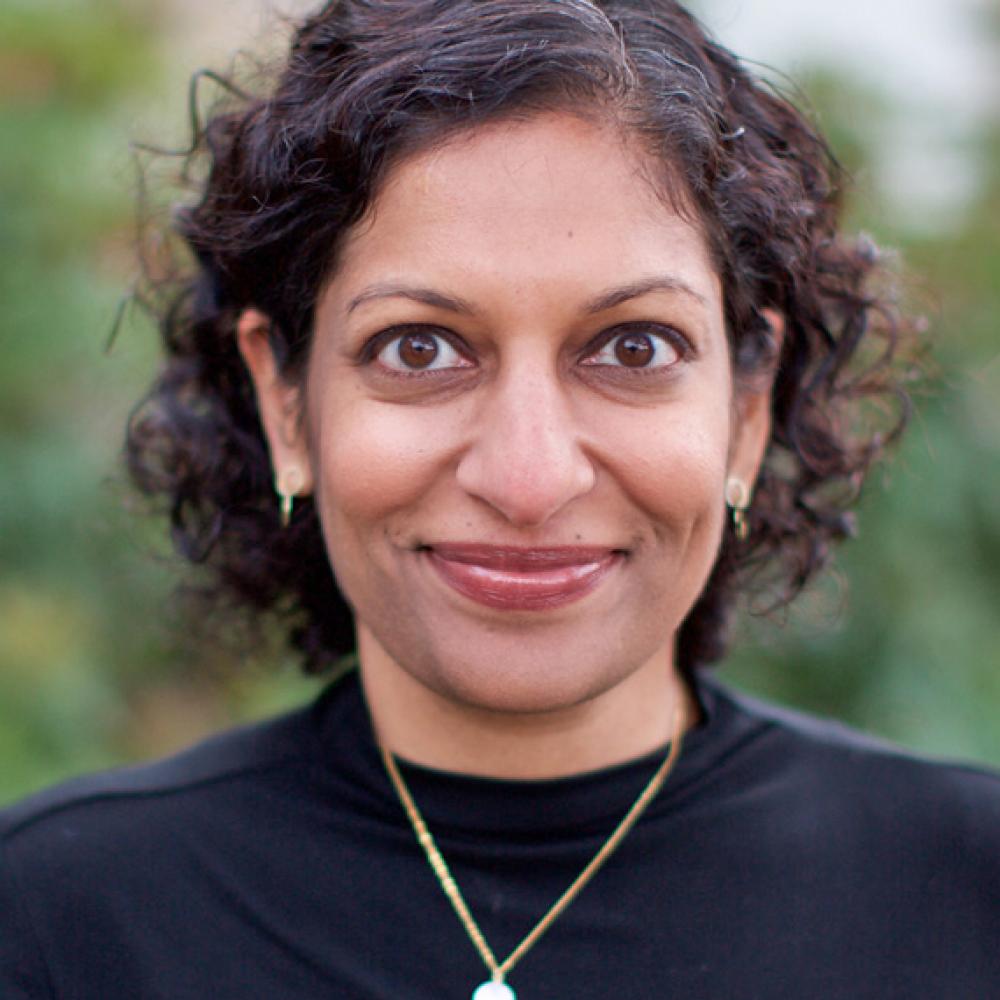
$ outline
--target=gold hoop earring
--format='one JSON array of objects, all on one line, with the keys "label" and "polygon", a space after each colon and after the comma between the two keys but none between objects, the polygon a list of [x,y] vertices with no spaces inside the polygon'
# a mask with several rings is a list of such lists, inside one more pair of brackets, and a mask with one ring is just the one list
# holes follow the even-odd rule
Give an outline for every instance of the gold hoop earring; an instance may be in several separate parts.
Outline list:
[{"label": "gold hoop earring", "polygon": [[279,474],[276,479],[275,490],[279,498],[280,521],[282,528],[287,528],[291,521],[295,498],[301,490],[303,483],[303,477],[301,471],[298,467],[293,467]]},{"label": "gold hoop earring", "polygon": [[751,493],[745,482],[737,477],[729,477],[726,482],[725,493],[725,500],[732,513],[733,524],[736,537],[741,542],[748,538],[750,531],[747,513],[751,503]]}]

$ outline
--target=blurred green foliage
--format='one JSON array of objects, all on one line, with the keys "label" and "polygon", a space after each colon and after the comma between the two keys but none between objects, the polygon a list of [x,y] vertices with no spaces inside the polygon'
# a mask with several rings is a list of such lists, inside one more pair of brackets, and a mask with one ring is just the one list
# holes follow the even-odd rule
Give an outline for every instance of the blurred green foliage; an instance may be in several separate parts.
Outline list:
[{"label": "blurred green foliage", "polygon": [[[7,0],[0,10],[0,613],[0,802],[72,773],[164,752],[223,725],[305,699],[316,684],[300,679],[278,645],[259,647],[250,661],[192,638],[171,595],[182,574],[158,525],[132,512],[119,463],[123,422],[156,367],[155,338],[149,322],[133,316],[111,354],[103,350],[121,300],[134,276],[133,228],[135,178],[127,148],[135,106],[164,86],[165,57],[155,42],[163,2]],[[763,694],[846,719],[924,750],[1000,762],[1000,516],[1000,372],[995,325],[1000,314],[1000,130],[996,122],[981,139],[990,170],[979,204],[949,233],[929,238],[883,217],[867,184],[852,210],[856,223],[904,250],[912,273],[920,276],[914,298],[937,328],[939,378],[894,463],[870,485],[864,499],[859,540],[845,549],[840,565],[849,585],[847,598],[829,584],[817,589],[783,627],[751,621],[726,676]],[[888,112],[878,95],[859,94],[833,73],[818,73],[805,84],[837,149],[863,179],[878,116]]]},{"label": "blurred green foliage", "polygon": [[136,174],[128,148],[134,106],[163,86],[163,56],[156,46],[157,4],[20,0],[0,6],[0,563],[0,802],[74,772],[164,752],[237,718],[265,711],[314,689],[283,663],[268,672],[254,662],[233,670],[233,654],[179,639],[180,614],[171,596],[180,571],[162,538],[163,529],[132,513],[119,461],[125,419],[157,364],[154,331],[140,316],[131,318],[113,352],[104,350],[120,304],[136,274],[133,256]]},{"label": "blurred green foliage", "polygon": [[986,181],[974,205],[944,234],[927,235],[920,226],[886,218],[866,182],[866,168],[877,155],[871,144],[890,108],[876,95],[860,93],[833,73],[818,73],[804,84],[839,155],[860,178],[859,194],[852,206],[852,226],[875,233],[880,242],[903,249],[910,308],[926,316],[932,329],[933,359],[929,359],[930,391],[919,395],[912,425],[893,461],[868,484],[859,515],[859,539],[845,546],[837,563],[847,591],[807,598],[776,636],[770,624],[752,623],[726,672],[736,682],[812,710],[833,714],[927,752],[1000,762],[1000,485],[1000,209],[1000,118],[988,123],[979,138]]}]

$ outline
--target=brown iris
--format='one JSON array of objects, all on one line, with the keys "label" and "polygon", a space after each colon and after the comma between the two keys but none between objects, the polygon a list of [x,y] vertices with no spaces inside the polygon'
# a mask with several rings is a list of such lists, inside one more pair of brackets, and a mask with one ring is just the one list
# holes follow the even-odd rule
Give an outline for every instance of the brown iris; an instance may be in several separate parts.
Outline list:
[{"label": "brown iris", "polygon": [[614,350],[616,359],[624,366],[634,368],[647,366],[653,359],[655,352],[655,347],[650,337],[642,334],[630,334],[622,336],[616,340]]},{"label": "brown iris", "polygon": [[401,338],[398,349],[399,358],[403,364],[412,369],[422,369],[428,367],[437,357],[439,353],[439,347],[436,338],[428,334],[416,332],[408,334]]}]

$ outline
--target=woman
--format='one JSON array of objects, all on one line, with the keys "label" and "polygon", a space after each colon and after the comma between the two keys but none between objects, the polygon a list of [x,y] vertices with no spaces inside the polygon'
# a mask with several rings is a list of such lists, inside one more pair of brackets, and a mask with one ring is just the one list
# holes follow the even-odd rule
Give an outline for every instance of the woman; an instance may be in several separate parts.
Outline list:
[{"label": "woman", "polygon": [[187,555],[214,568],[221,593],[286,621],[308,667],[321,670],[356,647],[360,670],[338,680],[311,709],[217,738],[169,761],[75,782],[6,811],[2,823],[0,979],[5,997],[550,997],[986,997],[1000,993],[1000,784],[992,774],[920,761],[844,729],[738,698],[703,675],[725,653],[728,612],[741,589],[789,600],[849,528],[849,509],[868,468],[897,428],[897,350],[906,332],[881,294],[877,251],[838,234],[839,174],[821,138],[670,0],[342,0],[304,22],[273,91],[215,114],[195,150],[210,168],[197,200],[175,220],[197,263],[189,283],[164,300],[165,369],[129,430],[130,466],[142,490],[168,499],[174,535]]}]

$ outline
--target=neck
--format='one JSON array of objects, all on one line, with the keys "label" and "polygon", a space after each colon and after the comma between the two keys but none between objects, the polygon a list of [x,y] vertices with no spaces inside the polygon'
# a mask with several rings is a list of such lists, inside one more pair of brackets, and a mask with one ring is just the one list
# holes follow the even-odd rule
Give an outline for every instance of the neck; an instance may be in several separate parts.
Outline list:
[{"label": "neck", "polygon": [[532,713],[498,711],[465,703],[432,688],[395,663],[370,636],[358,635],[363,688],[379,741],[396,756],[412,763],[452,772],[506,779],[550,779],[597,770],[636,759],[660,748],[674,735],[675,711],[680,708],[684,731],[697,717],[696,702],[663,651],[612,688],[578,704]]}]

